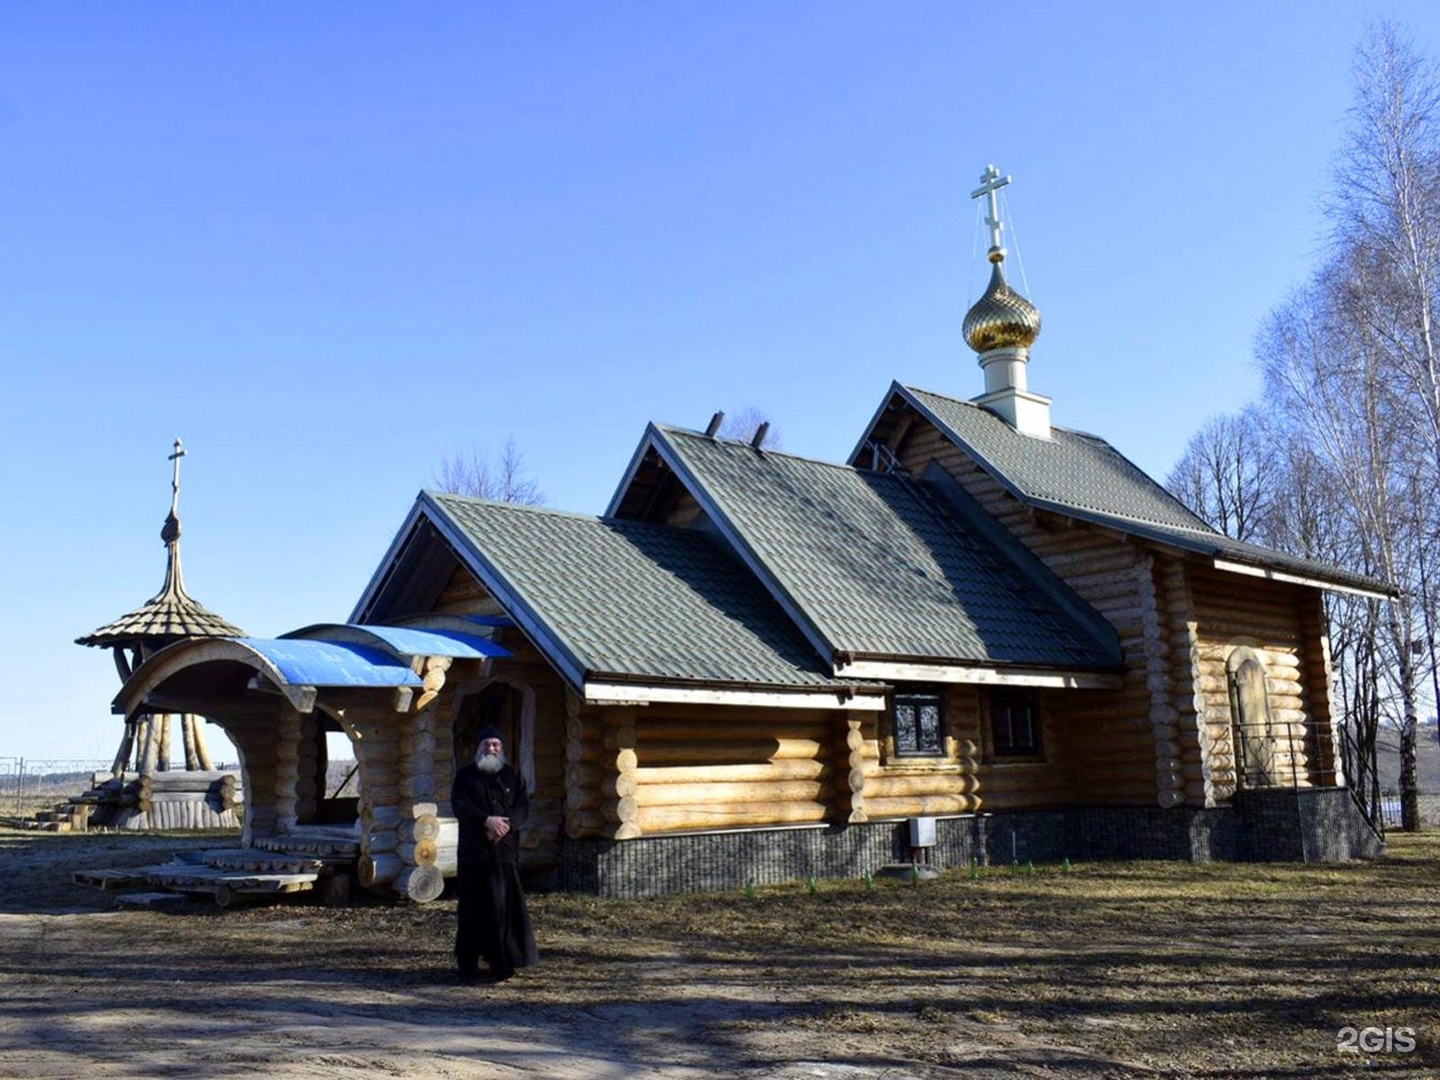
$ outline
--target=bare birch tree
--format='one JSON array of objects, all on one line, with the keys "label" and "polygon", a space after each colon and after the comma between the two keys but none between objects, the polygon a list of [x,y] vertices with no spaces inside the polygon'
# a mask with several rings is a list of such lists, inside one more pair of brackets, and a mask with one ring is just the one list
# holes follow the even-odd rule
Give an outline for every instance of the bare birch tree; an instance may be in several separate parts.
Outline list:
[{"label": "bare birch tree", "polygon": [[1275,497],[1274,486],[1277,462],[1272,436],[1266,430],[1258,409],[1251,407],[1238,414],[1214,416],[1191,438],[1186,450],[1166,481],[1167,489],[1215,529],[1237,540],[1266,543],[1269,527],[1267,520]]},{"label": "bare birch tree", "polygon": [[726,413],[717,434],[723,438],[748,442],[754,438],[763,423],[767,428],[764,445],[767,449],[778,450],[782,448],[783,442],[779,430],[775,428],[768,415],[764,410],[754,405],[749,405],[735,413]]},{"label": "bare birch tree", "polygon": [[1419,694],[1426,677],[1440,702],[1440,674],[1435,665],[1440,527],[1440,365],[1435,338],[1436,287],[1440,269],[1440,72],[1393,25],[1381,23],[1370,31],[1354,55],[1354,97],[1327,213],[1333,229],[1326,261],[1307,284],[1276,309],[1259,336],[1256,355],[1264,375],[1262,443],[1243,441],[1253,428],[1240,417],[1218,417],[1197,434],[1169,481],[1170,490],[1223,532],[1371,574],[1402,590],[1393,603],[1333,594],[1326,597],[1336,677],[1348,728],[1360,746],[1347,771],[1357,787],[1374,786],[1373,753],[1382,720],[1398,729],[1400,746],[1402,825],[1417,829],[1416,736]]},{"label": "bare birch tree", "polygon": [[508,437],[500,451],[493,455],[473,451],[465,452],[457,451],[443,461],[434,475],[433,483],[443,492],[533,506],[545,505],[547,499],[536,480],[528,475],[524,463],[524,457],[512,437]]}]

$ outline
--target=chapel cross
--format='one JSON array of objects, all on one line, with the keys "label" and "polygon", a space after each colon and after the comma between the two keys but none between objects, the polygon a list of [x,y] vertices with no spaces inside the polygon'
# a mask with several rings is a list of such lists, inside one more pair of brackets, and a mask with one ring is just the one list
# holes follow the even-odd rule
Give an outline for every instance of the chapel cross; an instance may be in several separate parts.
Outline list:
[{"label": "chapel cross", "polygon": [[167,458],[173,462],[172,489],[172,499],[171,514],[175,515],[177,511],[179,486],[180,458],[187,455],[178,436],[174,442],[174,450]]},{"label": "chapel cross", "polygon": [[984,222],[990,228],[992,249],[1002,249],[1001,236],[1003,225],[999,217],[997,191],[1011,182],[1011,176],[1007,175],[1002,176],[994,165],[990,164],[981,177],[982,185],[971,193],[971,199],[987,196],[988,204],[988,216]]}]

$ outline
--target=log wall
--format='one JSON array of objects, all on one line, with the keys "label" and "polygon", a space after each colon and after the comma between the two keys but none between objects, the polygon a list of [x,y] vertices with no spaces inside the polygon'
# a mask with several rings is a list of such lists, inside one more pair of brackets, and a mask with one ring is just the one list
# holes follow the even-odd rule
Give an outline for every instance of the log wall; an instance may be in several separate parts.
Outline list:
[{"label": "log wall", "polygon": [[253,715],[244,717],[227,717],[219,721],[237,751],[244,781],[246,794],[242,826],[242,845],[248,847],[257,839],[275,836],[278,816],[275,795],[278,773],[278,745],[275,736],[276,718],[268,715]]},{"label": "log wall", "polygon": [[1039,805],[1061,798],[1094,803],[1177,805],[1185,796],[1172,761],[1184,762],[1169,750],[1178,746],[1179,715],[1173,704],[1170,644],[1161,633],[1170,618],[1149,552],[1119,535],[1044,513],[1038,513],[1006,491],[933,426],[920,420],[910,425],[896,452],[903,467],[918,476],[933,459],[995,518],[1117,629],[1127,668],[1120,689],[1053,692],[1043,695],[1046,736],[1066,740],[1069,745],[1056,744],[1056,765],[1063,779],[1045,775],[1045,769],[1018,767],[1002,781],[998,772],[989,781],[1010,787],[1005,799],[1010,806]]},{"label": "log wall", "polygon": [[868,737],[863,751],[865,772],[864,796],[866,813],[870,820],[973,813],[988,805],[988,791],[982,791],[979,726],[977,720],[977,690],[971,685],[945,687],[945,732],[944,755],[933,757],[903,757],[896,754],[889,713],[868,713],[864,729]]},{"label": "log wall", "polygon": [[437,614],[476,615],[505,615],[503,608],[463,565],[455,570],[432,610]]},{"label": "log wall", "polygon": [[652,833],[847,820],[873,806],[866,782],[863,726],[850,727],[855,715],[836,710],[775,709],[657,704],[641,708],[585,706],[573,700],[567,728],[567,833],[572,836],[602,836],[623,839]]},{"label": "log wall", "polygon": [[1196,610],[1198,666],[1197,696],[1203,701],[1206,735],[1215,757],[1214,786],[1216,799],[1226,799],[1236,790],[1238,765],[1227,665],[1237,647],[1251,648],[1264,667],[1272,730],[1275,740],[1274,780],[1280,785],[1305,787],[1333,783],[1334,749],[1329,704],[1329,687],[1318,590],[1223,572],[1197,565],[1190,572]]}]

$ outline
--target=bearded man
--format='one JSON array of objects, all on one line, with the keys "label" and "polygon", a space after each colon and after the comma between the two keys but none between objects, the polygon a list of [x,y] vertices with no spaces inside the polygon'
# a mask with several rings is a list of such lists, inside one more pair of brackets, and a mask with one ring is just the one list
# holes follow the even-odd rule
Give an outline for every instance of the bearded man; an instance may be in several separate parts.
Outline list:
[{"label": "bearded man", "polygon": [[538,955],[519,876],[519,834],[528,814],[529,802],[524,779],[505,759],[500,731],[488,727],[480,732],[476,759],[458,770],[450,793],[452,810],[460,825],[457,856],[458,900],[455,954],[461,980],[477,979],[479,959],[484,957],[490,981],[502,981],[514,975],[515,969],[538,962]]}]

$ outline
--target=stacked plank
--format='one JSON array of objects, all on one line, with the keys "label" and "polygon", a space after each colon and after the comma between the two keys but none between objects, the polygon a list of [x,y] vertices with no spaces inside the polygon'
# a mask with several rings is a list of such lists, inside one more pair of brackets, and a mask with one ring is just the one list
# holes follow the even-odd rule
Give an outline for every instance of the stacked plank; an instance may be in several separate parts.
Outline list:
[{"label": "stacked plank", "polygon": [[331,864],[325,858],[267,850],[263,848],[209,849],[203,853],[202,860],[205,864],[222,870],[245,871],[256,873],[318,873]]},{"label": "stacked plank", "polygon": [[246,788],[251,796],[244,806],[241,844],[249,847],[260,839],[275,834],[277,818],[274,800],[277,778],[275,723],[273,719],[256,716],[244,718],[226,718],[224,729],[239,754]]},{"label": "stacked plank", "polygon": [[396,820],[394,829],[387,834],[371,833],[371,844],[361,855],[357,864],[357,878],[362,887],[373,889],[383,887],[417,902],[428,902],[437,898],[443,889],[444,876],[454,873],[459,828],[453,819],[442,819],[437,815],[435,803],[413,803],[408,806],[409,818]]},{"label": "stacked plank", "polygon": [[[342,724],[351,738],[356,757],[359,780],[359,850],[362,857],[393,855],[399,843],[396,831],[401,819],[398,779],[398,765],[401,753],[399,720],[388,710],[379,709],[364,713],[351,710]],[[372,884],[387,885],[395,875],[371,879]],[[361,885],[366,885],[364,870],[360,872]]]},{"label": "stacked plank", "polygon": [[[437,736],[437,717],[443,707],[453,705],[454,693],[445,691],[452,658],[434,656],[416,660],[414,666],[423,683],[411,713],[400,724],[396,808],[398,812],[394,832],[394,848],[386,852],[374,847],[369,875],[362,869],[359,880],[376,875],[396,893],[418,903],[428,903],[440,897],[447,869],[453,875],[458,831],[443,829],[437,806],[436,759],[441,740]],[[444,757],[448,766],[451,756],[447,737]]]}]

